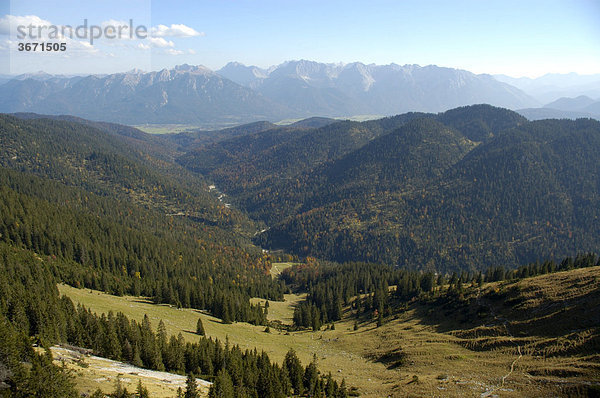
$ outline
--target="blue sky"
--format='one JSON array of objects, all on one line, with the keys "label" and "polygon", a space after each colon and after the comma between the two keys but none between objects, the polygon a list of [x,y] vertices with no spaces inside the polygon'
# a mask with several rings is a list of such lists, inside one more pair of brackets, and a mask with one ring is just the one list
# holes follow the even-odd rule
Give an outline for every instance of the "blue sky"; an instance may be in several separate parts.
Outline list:
[{"label": "blue sky", "polygon": [[[59,8],[46,0],[15,0],[2,3],[0,29],[0,53],[11,74],[38,71],[70,74],[119,72],[135,68],[155,70],[184,63],[204,65],[216,70],[231,60],[264,67],[295,59],[308,59],[323,62],[350,62],[437,65],[465,69],[473,72],[535,77],[548,73],[576,72],[582,74],[600,73],[600,1],[507,0],[499,1],[403,1],[375,0],[371,1],[203,0],[188,1],[114,0],[83,1],[79,0],[62,0]],[[91,26],[133,19],[134,24],[154,28],[155,37],[142,40],[97,40],[92,46],[85,40],[68,40],[65,54],[18,53],[14,29],[15,21],[42,21],[56,25],[81,25],[85,18]]]}]

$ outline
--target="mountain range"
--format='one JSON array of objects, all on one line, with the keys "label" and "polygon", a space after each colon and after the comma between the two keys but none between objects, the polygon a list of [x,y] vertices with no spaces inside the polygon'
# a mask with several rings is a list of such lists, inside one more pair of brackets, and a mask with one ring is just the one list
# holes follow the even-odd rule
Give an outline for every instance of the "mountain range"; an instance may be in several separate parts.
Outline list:
[{"label": "mountain range", "polygon": [[576,97],[584,95],[593,98],[600,98],[600,74],[581,75],[574,73],[561,74],[551,73],[535,78],[524,77],[516,78],[504,75],[493,75],[496,80],[506,83],[518,88],[534,98],[542,104],[550,103],[562,97]]},{"label": "mountain range", "polygon": [[220,69],[217,73],[245,86],[255,89],[265,96],[303,112],[308,115],[320,114],[328,116],[367,114],[388,115],[411,111],[437,112],[464,105],[484,102],[511,108],[521,108],[536,103],[532,99],[522,92],[506,84],[501,84],[489,75],[476,75],[467,71],[440,67],[431,65],[423,67],[416,65],[367,65],[358,62],[347,64],[324,64],[311,61],[302,60],[289,62],[267,69],[235,63],[231,63]]},{"label": "mountain range", "polygon": [[130,124],[143,123],[198,123],[217,120],[232,123],[256,119],[268,119],[284,113],[283,108],[253,91],[224,78],[205,68],[184,65],[172,69],[146,73],[136,70],[130,72],[100,76],[92,75],[84,77],[59,77],[41,80],[28,78],[22,80],[14,79],[0,86],[2,97],[0,101],[0,109],[7,112],[31,112],[51,114],[67,114],[90,119]]},{"label": "mountain range", "polygon": [[390,115],[411,111],[438,112],[459,106],[480,103],[487,103],[512,109],[535,107],[538,102],[520,90],[489,75],[477,75],[467,71],[433,66],[403,65],[327,64],[302,60],[288,62],[266,69],[232,63],[215,72],[201,66],[181,65],[169,70],[146,72],[135,70],[125,73],[69,77],[40,74],[20,76],[0,85],[0,112],[33,112],[47,114],[68,114],[88,119],[129,124],[159,124],[230,125],[262,120],[275,121],[292,118],[305,118],[310,116],[347,117],[358,115]]},{"label": "mountain range", "polygon": [[517,110],[519,113],[531,120],[539,120],[551,118],[564,119],[591,118],[600,119],[600,99],[595,100],[585,95],[581,95],[576,97],[561,97],[547,104],[540,108],[529,108]]}]

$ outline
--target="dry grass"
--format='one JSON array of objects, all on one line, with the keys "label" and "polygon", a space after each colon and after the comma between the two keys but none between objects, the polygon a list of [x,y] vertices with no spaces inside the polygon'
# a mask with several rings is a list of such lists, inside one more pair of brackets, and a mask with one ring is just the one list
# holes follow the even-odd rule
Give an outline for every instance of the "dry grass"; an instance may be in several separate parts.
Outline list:
[{"label": "dry grass", "polygon": [[[269,301],[269,305],[267,317],[268,321],[278,321],[285,325],[292,325],[293,319],[294,306],[305,300],[307,294],[289,294],[284,296],[285,301],[281,302],[277,301]],[[264,307],[266,300],[257,298],[250,299],[253,304],[260,303]]]},{"label": "dry grass", "polygon": [[274,278],[278,277],[285,269],[289,268],[298,263],[286,262],[282,262],[278,263],[272,263],[272,268],[271,266],[270,273],[273,278]]},{"label": "dry grass", "polygon": [[[119,362],[93,356],[85,356],[61,347],[53,347],[52,350],[55,361],[59,363],[64,363],[72,372],[75,377],[76,387],[81,393],[90,394],[99,389],[106,393],[114,392],[118,378],[123,386],[131,393],[135,391],[140,380],[153,398],[175,397],[178,387],[185,391],[186,377],[164,372],[151,371],[135,367]],[[202,396],[208,396],[209,384],[197,378],[198,387]]]}]

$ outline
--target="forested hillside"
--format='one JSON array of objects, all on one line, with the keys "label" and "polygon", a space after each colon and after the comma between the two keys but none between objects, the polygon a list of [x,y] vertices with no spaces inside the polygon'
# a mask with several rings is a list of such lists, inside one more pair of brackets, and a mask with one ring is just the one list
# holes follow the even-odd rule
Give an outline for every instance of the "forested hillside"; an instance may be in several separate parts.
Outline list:
[{"label": "forested hillside", "polygon": [[75,286],[90,287],[118,294],[127,293],[152,297],[157,301],[209,310],[226,321],[243,320],[262,324],[265,318],[262,310],[249,304],[249,297],[260,296],[277,299],[282,297],[282,287],[268,277],[269,261],[260,251],[252,247],[240,232],[251,223],[243,214],[227,208],[208,192],[204,181],[173,164],[154,158],[133,148],[117,136],[77,123],[44,119],[25,120],[4,116],[2,120],[2,145],[0,176],[2,183],[0,240],[43,254],[62,258],[66,266],[60,269],[59,279]]},{"label": "forested hillside", "polygon": [[424,115],[420,113],[410,113],[402,115],[366,122],[341,121],[317,128],[310,129],[292,126],[279,128],[240,137],[193,149],[178,159],[179,163],[192,170],[208,175],[216,180],[226,191],[244,198],[253,196],[267,186],[300,176],[304,172],[324,162],[341,157],[361,147],[373,139],[390,132],[408,121]]},{"label": "forested hillside", "polygon": [[234,209],[228,209],[208,192],[208,184],[204,178],[181,167],[171,161],[176,152],[164,140],[129,127],[104,123],[85,122],[85,124],[77,122],[39,118],[27,120],[4,115],[0,117],[0,127],[3,133],[0,138],[3,150],[0,154],[0,165],[58,181],[67,185],[79,187],[102,196],[112,196],[115,200],[132,202],[148,208],[154,208],[166,214],[176,214],[201,221],[208,226],[213,225],[248,232],[252,230],[251,222],[243,215]]},{"label": "forested hillside", "polygon": [[363,260],[438,271],[481,268],[485,264],[517,265],[543,258],[558,258],[576,252],[593,250],[598,246],[599,192],[599,164],[595,155],[600,147],[600,124],[591,120],[550,120],[529,122],[514,112],[485,105],[456,108],[440,114],[409,114],[368,122],[339,122],[315,129],[291,132],[278,129],[227,140],[190,151],[179,160],[185,166],[209,176],[254,218],[265,221],[270,228],[255,240],[266,248],[284,248],[302,256],[309,255],[337,261]]},{"label": "forested hillside", "polygon": [[[378,327],[392,315],[403,311],[408,303],[414,300],[435,298],[442,306],[450,301],[462,301],[468,288],[471,292],[487,283],[503,281],[515,281],[536,276],[577,269],[600,266],[600,258],[592,253],[562,259],[558,264],[551,260],[533,263],[513,269],[495,266],[489,266],[483,271],[469,273],[465,271],[445,275],[428,272],[411,271],[377,264],[351,262],[342,264],[319,261],[314,261],[286,269],[282,274],[282,279],[295,289],[308,292],[307,300],[296,308],[294,314],[294,322],[296,326],[319,330],[322,325],[339,321],[343,316],[343,309],[350,305],[357,320],[378,319]],[[477,316],[466,316],[464,321],[477,322]],[[594,327],[600,324],[600,319],[593,318]],[[521,303],[516,300],[506,305]]]},{"label": "forested hillside", "polygon": [[[368,201],[370,196],[377,193],[401,190],[408,191],[426,186],[431,179],[439,178],[443,171],[458,161],[476,145],[458,132],[431,119],[417,119],[407,123],[398,129],[374,139],[358,149],[339,157],[334,161],[327,161],[310,171],[293,178],[281,182],[273,187],[263,187],[255,196],[245,195],[245,204],[253,215],[264,219],[269,223],[282,221],[290,214],[299,213],[348,199],[353,200]],[[276,201],[266,193],[271,190],[275,191]]]}]

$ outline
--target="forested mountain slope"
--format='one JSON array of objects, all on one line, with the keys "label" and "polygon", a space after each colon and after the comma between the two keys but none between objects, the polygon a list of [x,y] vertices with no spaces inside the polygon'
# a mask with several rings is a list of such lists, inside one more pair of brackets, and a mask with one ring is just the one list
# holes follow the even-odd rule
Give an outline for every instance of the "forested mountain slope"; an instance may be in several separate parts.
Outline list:
[{"label": "forested mountain slope", "polygon": [[126,126],[103,124],[92,122],[83,123],[45,118],[26,120],[3,114],[0,118],[0,142],[3,149],[0,153],[0,165],[62,182],[67,185],[77,186],[99,195],[113,196],[118,200],[126,200],[148,207],[156,208],[166,214],[180,214],[202,220],[209,225],[219,225],[234,228],[251,230],[250,221],[235,209],[228,209],[208,192],[208,184],[202,177],[183,168],[169,160],[176,154],[164,141]]},{"label": "forested mountain slope", "polygon": [[[0,125],[2,146],[0,176],[2,224],[0,228],[0,240],[46,255],[57,256],[72,266],[60,271],[61,280],[77,286],[92,287],[119,294],[128,293],[153,297],[156,301],[208,309],[229,320],[242,319],[260,323],[264,321],[263,312],[247,303],[250,296],[265,295],[274,298],[281,297],[282,287],[267,276],[269,262],[243,235],[250,232],[251,223],[243,214],[227,208],[209,193],[203,180],[174,164],[170,164],[138,151],[121,138],[82,124],[48,119],[26,120],[2,115]],[[158,161],[164,167],[153,167]]]},{"label": "forested mountain slope", "polygon": [[[31,338],[45,345],[62,342],[85,346],[103,355],[157,369],[200,372],[216,380],[228,374],[235,388],[259,396],[291,394],[290,372],[256,351],[247,352],[206,339],[187,345],[174,336],[167,345],[163,327],[155,333],[145,319],[141,324],[119,315],[98,316],[58,296],[55,285],[60,282],[121,295],[147,296],[155,302],[206,310],[228,324],[239,320],[274,328],[282,324],[267,324],[266,300],[281,300],[291,286],[307,292],[307,299],[298,306],[289,336],[305,333],[295,327],[319,330],[324,323],[339,322],[339,333],[358,334],[360,326],[378,324],[368,335],[374,338],[403,322],[407,311],[439,328],[445,340],[475,351],[501,346],[509,358],[513,335],[499,333],[506,324],[532,352],[564,358],[591,354],[597,345],[597,318],[584,314],[586,300],[597,300],[593,283],[597,270],[567,279],[554,275],[533,284],[506,280],[599,265],[598,258],[590,254],[559,262],[534,263],[511,271],[515,266],[541,259],[557,259],[578,253],[596,251],[600,243],[600,123],[589,119],[528,121],[508,110],[478,104],[438,114],[411,113],[362,123],[316,119],[284,127],[261,123],[214,133],[217,139],[181,155],[184,148],[198,144],[201,136],[184,137],[182,141],[150,136],[132,128],[65,117],[44,118],[39,115],[0,116],[0,278],[0,395],[12,388],[25,396],[41,387],[35,384],[40,374],[54,374],[58,395],[74,395],[62,371],[30,350]],[[271,257],[249,242],[259,221],[271,226],[254,239],[265,248],[283,248],[306,258],[306,262],[287,269],[280,281],[270,278]],[[545,286],[557,284],[567,290],[574,277],[581,277],[585,288],[554,318],[561,296]],[[309,378],[295,382],[308,390],[335,386],[330,375],[319,378],[314,361],[306,369]],[[571,321],[582,330],[571,332],[569,325],[546,337],[547,319],[558,319],[564,325]],[[208,187],[214,183],[231,197],[235,206],[226,206]],[[448,319],[435,319],[430,308],[443,308]],[[340,264],[317,261],[313,257],[343,261],[371,261]],[[399,354],[386,348],[373,361]],[[562,335],[577,339],[576,345],[562,345]],[[465,324],[462,329],[442,330],[450,322]],[[554,371],[573,371],[562,362]],[[538,319],[528,318],[530,311],[541,311]],[[410,337],[409,328],[394,329]],[[539,294],[553,294],[540,302]]]},{"label": "forested mountain slope", "polygon": [[214,179],[228,192],[233,194],[244,193],[249,194],[248,188],[258,189],[272,183],[276,184],[280,180],[293,178],[321,163],[336,159],[361,147],[376,137],[387,133],[409,121],[425,114],[409,113],[403,115],[365,122],[341,121],[317,128],[290,127],[281,127],[224,141],[194,149],[178,159],[181,164],[190,169],[207,175]]},{"label": "forested mountain slope", "polygon": [[[284,242],[294,242],[291,247],[298,251],[331,258],[344,259],[357,255],[370,260],[420,267],[453,268],[472,267],[482,263],[512,265],[535,260],[546,256],[553,257],[593,249],[598,246],[599,192],[599,164],[595,154],[600,148],[600,126],[595,120],[545,121],[525,124],[477,147],[443,174],[419,190],[381,192],[367,197],[351,197],[292,216],[266,232],[265,237],[278,245]],[[348,248],[352,250],[346,258]]]},{"label": "forested mountain slope", "polygon": [[[253,217],[264,220],[271,228],[256,239],[267,248],[284,248],[301,255],[309,255],[341,261],[366,260],[419,268],[454,269],[479,267],[483,264],[513,265],[548,257],[595,249],[598,245],[599,191],[599,163],[595,154],[600,148],[600,124],[592,120],[549,120],[529,122],[515,112],[483,105],[453,109],[440,114],[409,114],[364,123],[340,122],[295,134],[278,134],[276,141],[262,140],[260,149],[244,151],[251,135],[200,148],[185,155],[181,163],[211,177]],[[208,163],[214,153],[226,153],[230,158]],[[260,133],[251,138],[259,141]]]}]

